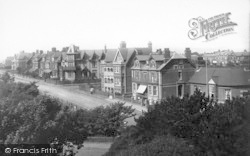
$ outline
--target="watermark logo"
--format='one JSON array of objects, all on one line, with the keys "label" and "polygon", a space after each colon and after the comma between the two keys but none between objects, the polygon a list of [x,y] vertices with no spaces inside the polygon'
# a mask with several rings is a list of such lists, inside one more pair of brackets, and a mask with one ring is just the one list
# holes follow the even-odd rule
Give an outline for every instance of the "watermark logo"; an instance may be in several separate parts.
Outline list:
[{"label": "watermark logo", "polygon": [[228,13],[224,13],[207,19],[201,18],[203,17],[194,18],[190,19],[188,24],[191,29],[188,33],[188,37],[193,40],[195,40],[199,38],[205,37],[206,41],[214,39],[220,36],[235,32],[234,27],[235,26],[237,26],[237,24],[231,21],[229,17],[231,14],[229,11]]},{"label": "watermark logo", "polygon": [[5,153],[11,153],[11,149],[9,148],[5,148]]}]

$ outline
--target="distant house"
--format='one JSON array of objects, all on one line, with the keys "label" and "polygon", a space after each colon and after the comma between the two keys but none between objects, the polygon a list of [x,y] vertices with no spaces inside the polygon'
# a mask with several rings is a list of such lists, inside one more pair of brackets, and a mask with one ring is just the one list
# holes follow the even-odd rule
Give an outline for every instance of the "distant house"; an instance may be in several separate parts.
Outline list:
[{"label": "distant house", "polygon": [[12,62],[12,66],[11,69],[13,70],[17,70],[17,68],[19,68],[23,70],[25,70],[28,66],[28,64],[27,64],[29,60],[30,60],[33,55],[33,53],[28,53],[23,51],[18,54],[15,54],[14,58]]},{"label": "distant house", "polygon": [[63,55],[63,59],[61,63],[61,69],[60,73],[62,73],[59,75],[62,75],[61,80],[62,81],[64,80],[75,81],[76,77],[76,55],[78,54],[79,48],[79,47],[72,45],[68,48],[67,54]]},{"label": "distant house", "polygon": [[114,93],[114,73],[113,62],[115,55],[117,51],[117,49],[106,49],[105,52],[105,59],[101,61],[100,68],[101,85],[102,91],[112,93]]},{"label": "distant house", "polygon": [[175,52],[171,58],[169,49],[166,49],[163,55],[137,55],[135,59],[133,67],[131,68],[132,72],[132,90],[133,96],[135,100],[141,100],[142,103],[147,104],[145,103],[153,104],[167,97],[172,96],[182,97],[189,92],[189,87],[188,82],[190,78],[194,72],[196,67],[191,61],[184,56]]},{"label": "distant house", "polygon": [[116,53],[112,65],[113,63],[114,81],[114,91],[115,93],[124,94],[132,94],[132,81],[131,68],[134,64],[134,59],[136,55],[149,55],[152,51],[152,43],[150,42],[148,43],[148,47],[140,48],[128,48],[126,47],[126,43],[123,41],[122,41]]},{"label": "distant house", "polygon": [[66,54],[62,53],[61,60],[60,79],[61,81],[66,80],[73,81],[77,80],[90,79],[100,79],[100,63],[105,57],[104,50],[80,50],[79,47],[73,45],[66,49],[69,50],[65,53]]},{"label": "distant house", "polygon": [[51,73],[51,78],[58,79],[60,78],[60,69],[62,58],[63,53],[67,53],[66,52],[62,52],[56,51],[58,52],[54,52],[51,57],[50,64],[50,68],[52,72]]},{"label": "distant house", "polygon": [[245,51],[243,52],[235,52],[236,58],[236,63],[240,65],[250,67],[250,52]]},{"label": "distant house", "polygon": [[79,68],[78,68],[79,73],[77,78],[80,79],[101,79],[100,74],[100,67],[101,59],[102,61],[105,57],[105,51],[104,49],[101,49],[97,50],[80,50],[79,55],[76,60],[76,63]]},{"label": "distant house", "polygon": [[36,72],[35,73],[39,74],[40,63],[43,53],[43,51],[41,51],[37,50],[35,54],[33,56],[31,60],[32,62],[32,66],[29,70],[30,73]]},{"label": "distant house", "polygon": [[235,64],[236,62],[236,57],[234,52],[229,50],[224,50],[222,51],[218,50],[220,51],[216,51],[212,53],[207,53],[203,54],[203,56],[204,60],[208,60],[208,61],[210,65],[221,66],[228,66],[226,65],[230,63]]},{"label": "distant house", "polygon": [[40,66],[39,71],[39,77],[43,77],[43,74],[45,69],[45,65],[46,53],[42,54],[39,56],[41,57],[39,63],[39,68]]},{"label": "distant house", "polygon": [[47,53],[42,55],[41,58],[40,63],[39,76],[41,77],[50,78],[50,77],[52,74],[52,70],[50,69],[51,59],[51,58],[55,52],[53,52],[47,51]]},{"label": "distant house", "polygon": [[246,70],[242,68],[207,68],[207,79],[206,76],[206,68],[201,68],[197,70],[189,81],[190,85],[190,95],[194,92],[196,88],[203,92],[208,96],[220,102],[224,102],[227,99],[232,99],[232,97],[238,96],[242,97],[245,96],[250,95],[250,70]]},{"label": "distant house", "polygon": [[7,68],[10,68],[11,70],[12,62],[14,59],[14,57],[7,57],[5,60],[5,65],[3,65]]}]

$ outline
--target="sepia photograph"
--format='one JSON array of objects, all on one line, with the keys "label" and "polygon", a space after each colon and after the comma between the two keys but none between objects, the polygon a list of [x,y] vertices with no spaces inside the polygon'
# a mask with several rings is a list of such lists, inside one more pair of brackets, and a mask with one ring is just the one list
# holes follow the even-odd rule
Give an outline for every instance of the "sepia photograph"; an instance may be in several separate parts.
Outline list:
[{"label": "sepia photograph", "polygon": [[0,0],[0,156],[250,156],[250,0]]}]

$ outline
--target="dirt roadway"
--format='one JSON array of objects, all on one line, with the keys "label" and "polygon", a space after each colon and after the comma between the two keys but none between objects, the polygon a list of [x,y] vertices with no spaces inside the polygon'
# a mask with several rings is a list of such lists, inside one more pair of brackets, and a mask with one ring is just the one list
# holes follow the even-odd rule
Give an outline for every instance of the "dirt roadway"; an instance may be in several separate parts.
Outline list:
[{"label": "dirt roadway", "polygon": [[[120,100],[114,99],[109,99],[101,96],[93,95],[90,94],[86,92],[79,90],[77,86],[68,86],[56,85],[44,82],[43,80],[39,80],[15,75],[15,81],[18,82],[29,83],[34,81],[37,82],[38,88],[40,92],[44,93],[63,100],[69,102],[78,106],[82,108],[89,109],[95,108],[95,107],[103,105],[107,105],[115,102]],[[146,112],[146,108],[139,105],[126,102],[125,106],[131,106],[135,109],[136,117],[140,117],[142,110]],[[127,118],[128,124],[129,125],[134,125],[135,123],[134,118],[129,118],[128,120]]]}]

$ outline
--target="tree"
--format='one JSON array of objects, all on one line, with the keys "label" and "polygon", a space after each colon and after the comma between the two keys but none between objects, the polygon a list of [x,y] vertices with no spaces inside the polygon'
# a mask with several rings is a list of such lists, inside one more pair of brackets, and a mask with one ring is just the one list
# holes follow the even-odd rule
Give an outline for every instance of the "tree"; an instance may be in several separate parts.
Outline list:
[{"label": "tree", "polygon": [[237,155],[242,156],[247,155],[250,122],[249,121],[249,107],[250,99],[242,98],[234,98],[230,101],[226,101],[225,104],[219,104],[206,98],[204,94],[196,90],[194,95],[186,96],[182,99],[175,97],[168,98],[160,103],[155,105],[154,109],[148,112],[143,116],[139,117],[136,121],[137,122],[136,126],[132,127],[126,132],[122,133],[121,139],[117,139],[114,143],[111,148],[117,155],[120,150],[127,150],[135,146],[143,144],[149,144],[157,137],[171,136],[186,140],[189,145],[194,147],[194,155],[202,156],[203,155],[230,155],[235,156]]},{"label": "tree", "polygon": [[17,67],[16,69],[18,74],[24,74],[25,70],[25,69],[21,67]]},{"label": "tree", "polygon": [[[168,135],[170,136],[159,136],[153,139],[151,142],[143,144],[136,145],[134,146],[130,146],[128,149],[122,150],[118,152],[120,154],[114,154],[116,155],[118,155],[123,156],[121,155],[136,156],[140,155],[147,156],[167,156],[171,155],[178,156],[193,156],[194,154],[193,147],[188,145],[188,143],[183,139],[178,138]],[[109,152],[104,156],[114,156],[113,152]]]},{"label": "tree", "polygon": [[4,82],[5,83],[9,82],[11,78],[8,72],[6,72],[1,76],[3,77],[1,77]]},{"label": "tree", "polygon": [[107,106],[101,106],[96,108],[91,111],[92,115],[91,116],[96,118],[94,118],[89,122],[93,128],[93,134],[98,135],[112,136],[116,136],[119,135],[122,130],[126,125],[125,120],[131,117],[133,117],[135,116],[134,109],[132,109],[132,106],[125,106],[125,103],[120,102],[116,102],[118,103],[111,104]]},{"label": "tree", "polygon": [[62,143],[70,141],[77,145],[82,144],[85,139],[89,136],[97,135],[116,136],[120,134],[120,132],[125,126],[124,120],[130,117],[134,116],[133,111],[134,111],[131,107],[127,107],[122,103],[115,103],[106,107],[102,106],[91,110],[80,109],[76,110],[75,107],[69,106],[59,100],[46,95],[39,95],[39,92],[35,82],[29,84],[17,83],[6,83],[0,82],[0,138],[4,143],[19,144],[23,143],[46,144],[52,141],[56,138]]}]

